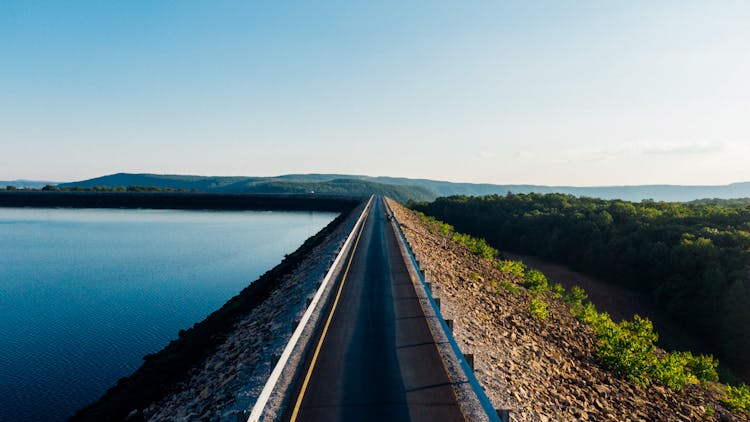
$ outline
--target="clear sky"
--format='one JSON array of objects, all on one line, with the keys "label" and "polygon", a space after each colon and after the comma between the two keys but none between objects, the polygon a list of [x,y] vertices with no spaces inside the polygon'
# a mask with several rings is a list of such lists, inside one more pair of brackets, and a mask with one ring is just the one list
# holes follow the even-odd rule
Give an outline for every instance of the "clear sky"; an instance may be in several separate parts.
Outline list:
[{"label": "clear sky", "polygon": [[143,172],[216,175],[270,175],[313,172],[400,176],[472,182],[584,185],[661,183],[716,184],[750,180],[750,1],[370,1],[72,1],[0,0],[0,180],[23,178],[64,181],[88,178],[118,172]]}]

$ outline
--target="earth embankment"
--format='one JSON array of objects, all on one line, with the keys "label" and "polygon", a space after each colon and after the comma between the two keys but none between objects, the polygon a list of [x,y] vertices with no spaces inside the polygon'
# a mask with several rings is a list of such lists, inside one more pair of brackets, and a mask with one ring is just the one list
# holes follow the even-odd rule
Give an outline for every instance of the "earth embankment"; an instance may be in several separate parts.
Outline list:
[{"label": "earth embankment", "polygon": [[521,280],[511,274],[499,271],[493,261],[477,257],[466,248],[437,233],[430,232],[413,212],[398,204],[390,202],[394,212],[422,267],[433,277],[433,294],[441,299],[441,309],[445,318],[454,320],[454,335],[461,349],[475,356],[476,376],[497,409],[510,409],[513,421],[676,421],[747,420],[746,416],[731,412],[724,403],[720,384],[689,385],[677,392],[660,385],[643,386],[609,372],[595,360],[596,340],[591,328],[577,321],[563,302],[546,293],[544,299],[549,308],[549,317],[542,319],[535,317],[530,310],[531,295],[519,285]]},{"label": "earth embankment", "polygon": [[71,420],[77,421],[190,419],[237,420],[237,414],[250,407],[272,367],[272,358],[282,349],[294,320],[305,308],[305,299],[322,278],[365,203],[361,203],[342,214],[278,264],[209,316],[189,329],[180,332],[179,338],[157,353],[145,356],[143,365],[130,376],[122,379],[99,400],[77,412]]}]

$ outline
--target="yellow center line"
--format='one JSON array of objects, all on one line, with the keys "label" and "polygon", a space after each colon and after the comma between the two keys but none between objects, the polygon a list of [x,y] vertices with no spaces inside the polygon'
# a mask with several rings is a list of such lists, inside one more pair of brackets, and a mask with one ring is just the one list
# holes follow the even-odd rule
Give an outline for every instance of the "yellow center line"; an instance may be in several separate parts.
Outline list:
[{"label": "yellow center line", "polygon": [[302,402],[320,351],[328,330],[341,295],[354,256],[363,230],[369,216],[369,211],[363,221],[355,242],[339,287],[329,315],[323,329],[321,336],[317,345],[311,361],[310,366],[307,372],[291,416],[290,422],[295,422],[297,418],[300,408]]}]

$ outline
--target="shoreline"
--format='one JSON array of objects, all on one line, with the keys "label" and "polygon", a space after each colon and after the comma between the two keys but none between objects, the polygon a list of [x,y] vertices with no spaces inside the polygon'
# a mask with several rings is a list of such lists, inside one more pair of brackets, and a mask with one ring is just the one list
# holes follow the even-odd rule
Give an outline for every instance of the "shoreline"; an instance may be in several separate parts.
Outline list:
[{"label": "shoreline", "polygon": [[86,208],[135,208],[201,210],[289,210],[347,212],[361,202],[362,198],[350,196],[316,195],[312,194],[236,194],[214,193],[150,192],[88,192],[22,191],[0,191],[0,207],[23,207],[46,208],[53,207]]},{"label": "shoreline", "polygon": [[[129,420],[145,420],[149,418],[147,409],[154,411],[154,404],[162,401],[170,395],[184,390],[191,377],[200,372],[200,367],[216,358],[220,348],[236,334],[238,325],[254,312],[263,307],[276,292],[284,287],[285,281],[294,276],[313,254],[320,254],[320,249],[333,244],[361,205],[357,205],[342,213],[324,228],[308,239],[296,250],[285,257],[281,262],[244,288],[241,292],[203,320],[194,324],[192,328],[181,331],[179,337],[158,352],[144,356],[144,363],[129,376],[122,378],[99,399],[77,411],[70,421]],[[225,384],[235,379],[239,370],[228,372]],[[336,200],[339,206],[347,201]],[[220,398],[225,401],[229,398],[224,394]],[[263,337],[270,335],[266,332]]]}]

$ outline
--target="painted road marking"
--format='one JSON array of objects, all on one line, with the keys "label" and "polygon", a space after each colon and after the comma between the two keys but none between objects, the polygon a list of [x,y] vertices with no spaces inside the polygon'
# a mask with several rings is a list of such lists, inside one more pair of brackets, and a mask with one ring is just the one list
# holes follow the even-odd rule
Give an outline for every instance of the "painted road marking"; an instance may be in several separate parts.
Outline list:
[{"label": "painted road marking", "polygon": [[367,220],[367,215],[361,226],[349,259],[333,304],[320,338],[314,353],[308,370],[304,380],[290,419],[290,422],[295,422],[298,416],[299,411],[310,379],[316,363],[317,359],[331,322],[348,275],[351,264],[356,253],[359,241]]},{"label": "painted road marking", "polygon": [[290,338],[273,370],[256,401],[246,422],[258,422],[262,417],[266,405],[295,347],[312,314],[328,285],[340,263],[354,239],[356,231],[363,226],[365,220],[372,206],[374,199],[374,195],[371,195],[366,205],[349,234],[348,234],[344,243],[325,276],[320,286],[313,297],[313,300],[304,313],[298,325]]}]

